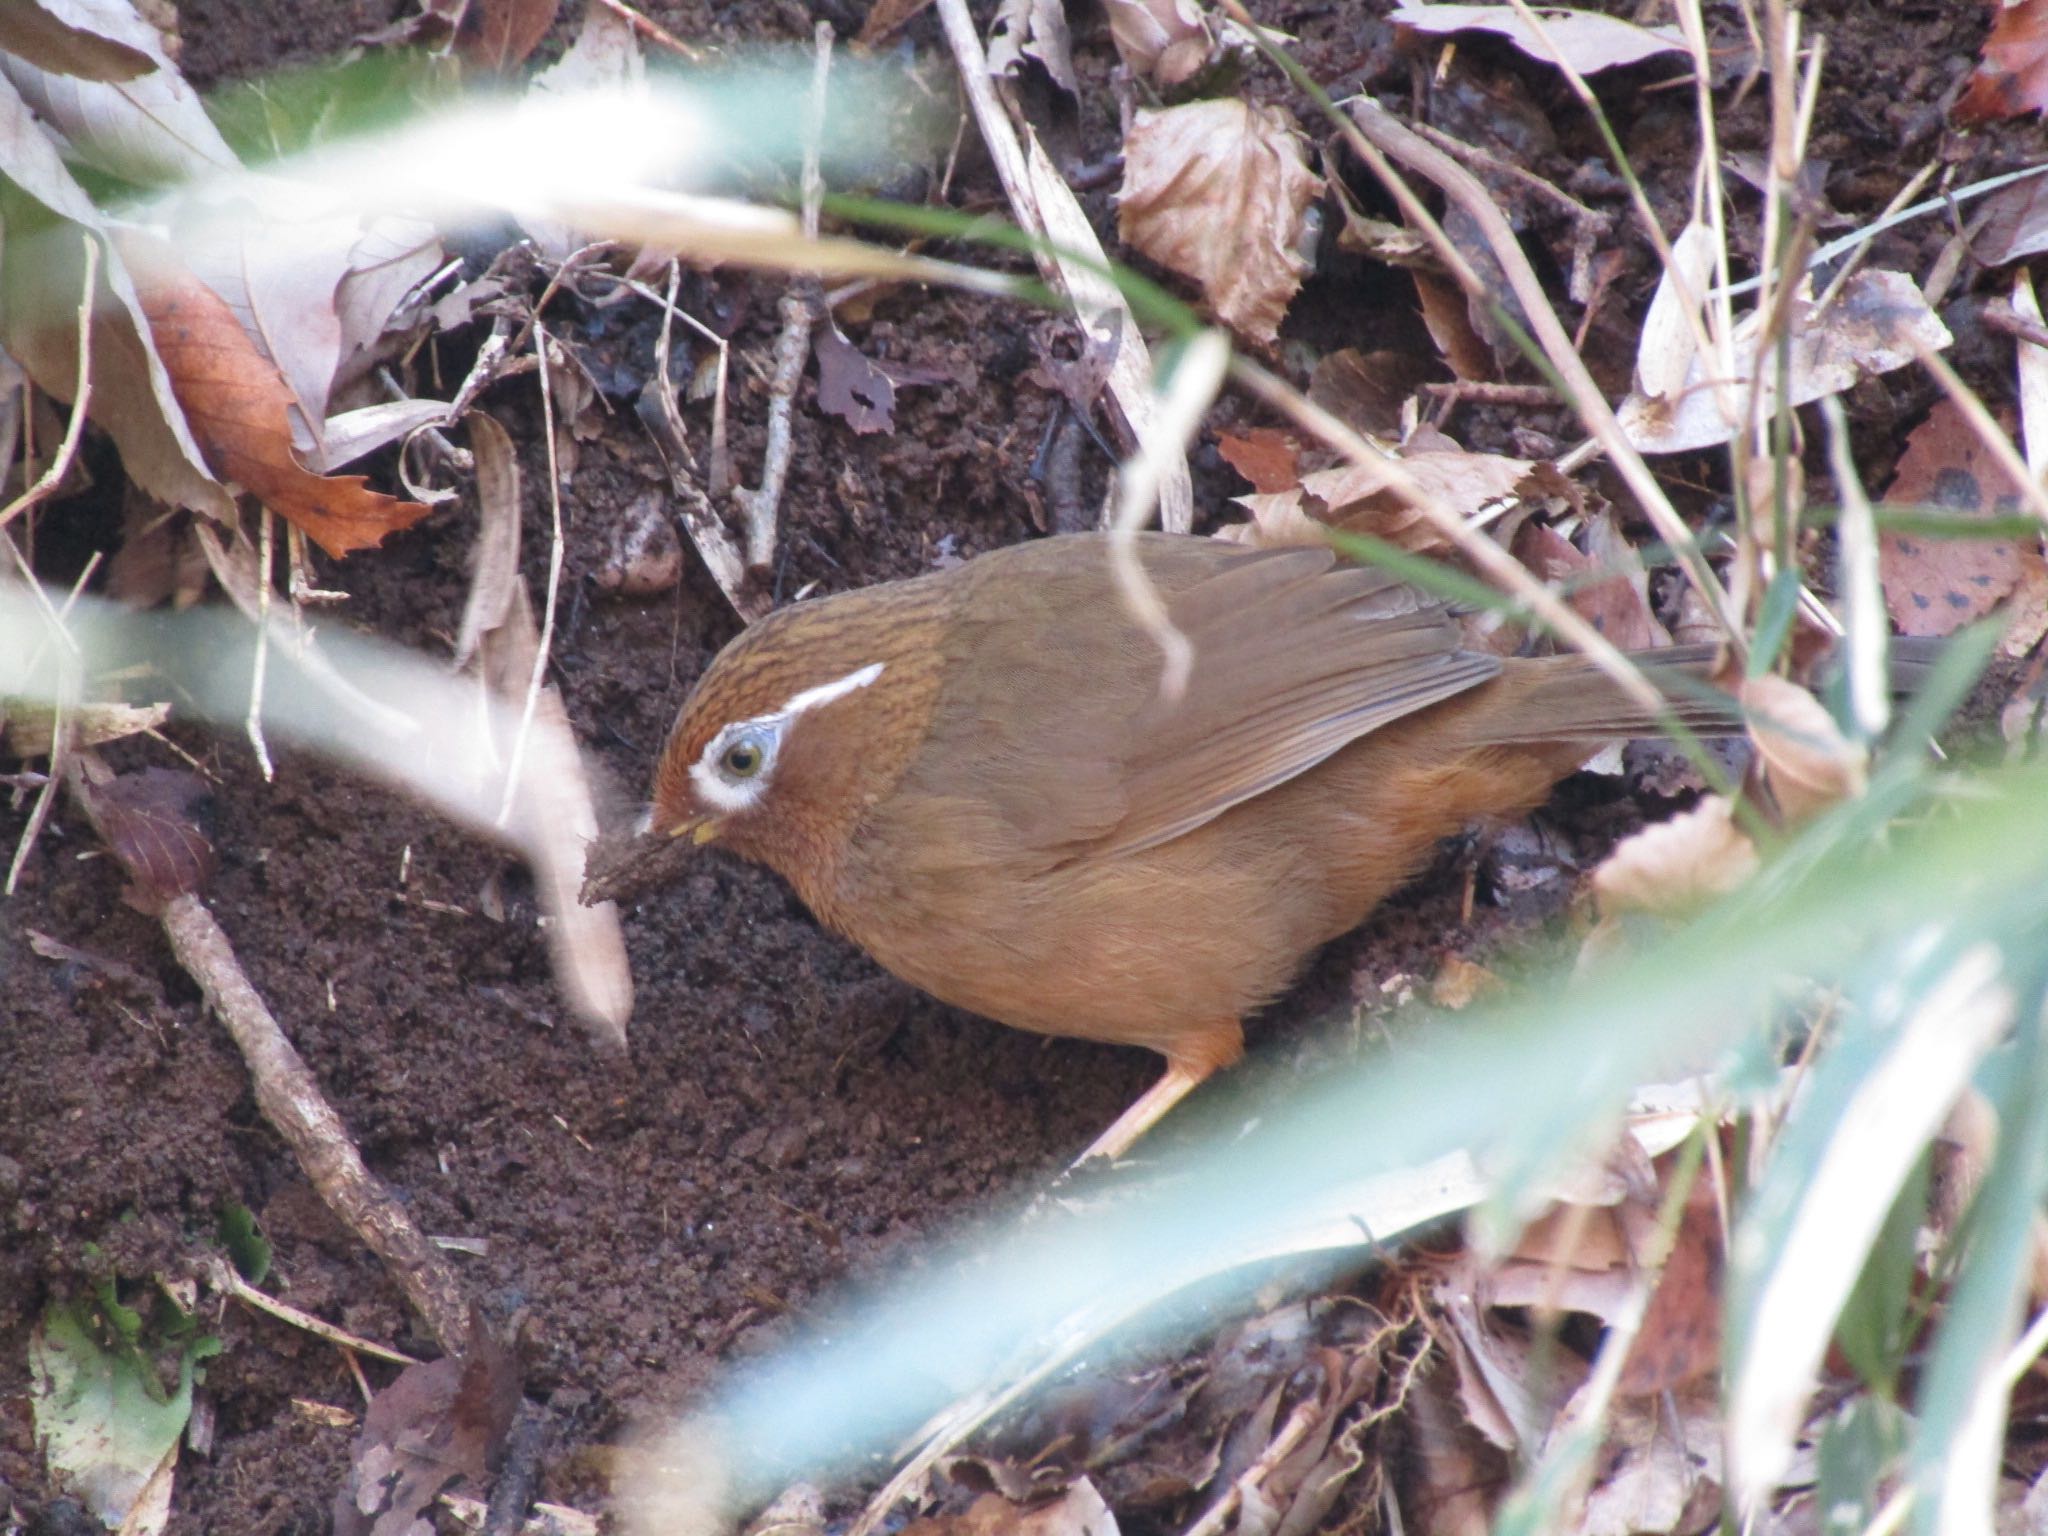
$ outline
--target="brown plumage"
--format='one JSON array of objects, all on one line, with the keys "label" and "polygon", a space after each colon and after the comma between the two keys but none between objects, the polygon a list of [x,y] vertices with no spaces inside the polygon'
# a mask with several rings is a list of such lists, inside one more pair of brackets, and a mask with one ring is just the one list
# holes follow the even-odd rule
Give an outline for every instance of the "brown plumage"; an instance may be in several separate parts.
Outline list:
[{"label": "brown plumage", "polygon": [[[1093,1148],[1118,1152],[1182,1093],[1241,1052],[1240,1018],[1281,992],[1310,950],[1350,928],[1418,869],[1438,841],[1478,819],[1522,814],[1603,740],[1653,732],[1654,720],[1578,657],[1506,660],[1462,649],[1459,627],[1441,605],[1377,570],[1341,565],[1325,550],[1250,552],[1216,541],[1144,535],[1139,555],[1194,652],[1186,696],[1161,700],[1161,655],[1115,590],[1104,537],[1084,534],[1011,547],[947,571],[779,610],[735,639],[712,663],[679,716],[657,769],[650,835],[717,842],[784,875],[817,917],[903,978],[950,1003],[1029,1030],[1146,1046],[1167,1057],[1168,1077]],[[1677,698],[1694,725],[1727,728],[1728,710]],[[1659,652],[1658,667],[1703,672],[1707,654]]]}]

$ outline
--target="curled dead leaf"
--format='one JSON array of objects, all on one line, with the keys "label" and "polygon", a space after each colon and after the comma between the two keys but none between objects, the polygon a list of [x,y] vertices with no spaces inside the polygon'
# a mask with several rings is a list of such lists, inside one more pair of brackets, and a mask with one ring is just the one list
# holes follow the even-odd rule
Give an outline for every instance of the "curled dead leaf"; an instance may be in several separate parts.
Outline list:
[{"label": "curled dead leaf", "polygon": [[167,244],[129,231],[119,241],[122,256],[134,274],[141,303],[179,405],[215,473],[253,495],[336,557],[379,543],[385,535],[424,518],[429,508],[370,491],[363,476],[323,477],[304,468],[293,448],[289,414],[295,398],[276,366],[265,357],[218,295],[184,271]]},{"label": "curled dead leaf", "polygon": [[1838,802],[1861,794],[1867,782],[1867,750],[1845,738],[1832,716],[1809,691],[1783,678],[1770,675],[1745,680],[1738,695],[1749,720],[1749,733],[1759,755],[1765,779],[1788,821],[1800,822]]},{"label": "curled dead leaf", "polygon": [[148,768],[136,773],[80,780],[80,794],[94,822],[131,881],[130,899],[146,910],[155,911],[174,897],[198,891],[213,873],[215,844],[202,824],[209,791],[202,778],[183,770]]},{"label": "curled dead leaf", "polygon": [[1214,99],[1137,114],[1125,140],[1125,180],[1119,199],[1119,234],[1133,248],[1197,282],[1216,316],[1248,339],[1265,345],[1277,339],[1278,326],[1309,268],[1299,252],[1308,206],[1322,192],[1323,180],[1308,169],[1305,150],[1289,113],[1233,99]]},{"label": "curled dead leaf", "polygon": [[1759,864],[1758,852],[1746,833],[1734,824],[1731,801],[1719,795],[1707,797],[1691,810],[1640,831],[1621,842],[1594,873],[1593,885],[1605,914],[1634,911],[1671,916],[1681,915],[1746,883]]}]

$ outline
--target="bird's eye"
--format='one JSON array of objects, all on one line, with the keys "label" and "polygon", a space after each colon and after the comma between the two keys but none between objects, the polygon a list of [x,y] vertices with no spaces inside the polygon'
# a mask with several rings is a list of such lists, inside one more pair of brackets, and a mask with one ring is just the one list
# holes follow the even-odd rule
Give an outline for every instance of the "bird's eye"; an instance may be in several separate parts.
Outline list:
[{"label": "bird's eye", "polygon": [[725,749],[720,758],[720,766],[729,777],[741,780],[751,779],[760,772],[765,762],[766,755],[762,744],[757,737],[747,736],[735,741]]}]

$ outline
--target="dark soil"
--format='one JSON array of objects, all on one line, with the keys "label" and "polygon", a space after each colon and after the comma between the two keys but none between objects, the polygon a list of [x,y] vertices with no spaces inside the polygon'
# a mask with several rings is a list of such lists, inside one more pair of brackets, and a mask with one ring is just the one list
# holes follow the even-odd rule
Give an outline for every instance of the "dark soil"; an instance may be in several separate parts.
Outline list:
[{"label": "dark soil", "polygon": [[[248,970],[381,1176],[429,1231],[484,1244],[455,1262],[490,1319],[517,1335],[526,1392],[549,1413],[544,1497],[595,1505],[590,1457],[639,1402],[673,1396],[777,1338],[822,1293],[904,1263],[936,1229],[1049,1177],[1157,1072],[1144,1053],[1029,1037],[934,1004],[819,929],[775,877],[716,854],[626,916],[638,1000],[628,1061],[600,1057],[558,1002],[523,872],[410,804],[288,752],[265,784],[241,738],[182,727],[171,734],[212,779],[220,868],[207,894]],[[44,832],[0,921],[0,1522],[62,1519],[33,1441],[26,1392],[26,1335],[45,1305],[99,1278],[182,1274],[209,1248],[223,1205],[247,1206],[275,1248],[280,1294],[356,1333],[431,1353],[381,1267],[333,1222],[253,1105],[240,1058],[80,820],[66,810]],[[894,432],[860,437],[798,395],[798,453],[783,512],[783,592],[863,586],[1035,534],[1025,487],[1056,397],[1032,378],[1031,315],[928,294],[888,298],[857,340],[952,380],[900,393]],[[678,591],[648,603],[599,598],[586,584],[623,509],[662,477],[628,410],[584,448],[571,491],[566,622],[555,649],[557,681],[624,814],[689,683],[737,622],[694,561]],[[1417,887],[1327,954],[1252,1033],[1255,1066],[1286,1072],[1314,1030],[1395,973],[1428,977],[1443,959],[1560,927],[1573,876],[1646,808],[1614,780],[1578,780],[1504,852],[1454,848]],[[226,1341],[206,1380],[218,1416],[211,1453],[182,1462],[173,1529],[230,1533],[324,1529],[351,1438],[298,1405],[361,1406],[340,1353],[283,1324],[233,1306],[206,1321]],[[1954,138],[1941,110],[1974,59],[1985,22],[1978,0],[1898,7],[1824,6],[1808,14],[1837,79],[1815,139],[1834,205],[1863,223],[1928,156],[1992,166],[1993,146]],[[449,513],[325,573],[353,595],[346,621],[443,655],[460,613],[471,522]],[[194,0],[180,7],[187,71],[202,87],[320,58],[391,17],[392,5]],[[1386,275],[1331,257],[1296,308],[1281,358],[1295,374],[1337,345],[1428,347]],[[1413,78],[1365,6],[1264,4],[1320,78],[1400,96]],[[1608,91],[1662,212],[1681,209],[1692,165],[1688,94]],[[1541,129],[1542,144],[1502,150],[1550,174],[1596,150],[1554,138],[1575,116],[1543,71],[1473,43],[1474,77]],[[814,12],[790,3],[646,7],[683,37],[807,39]],[[1926,404],[1925,387],[1900,373],[1854,402],[1873,474],[1889,461],[1880,444]],[[728,276],[718,290],[747,305],[735,350],[765,358],[779,284]],[[1572,435],[1561,416],[1462,417],[1456,430],[1477,447]],[[757,463],[765,387],[741,365],[731,411],[743,476]],[[1879,261],[1919,271],[1947,230],[1930,220],[1880,242]],[[1242,486],[1206,445],[1197,454],[1198,498],[1212,523]],[[1619,335],[1641,315],[1652,263],[1635,247],[1610,317]],[[1080,125],[1082,161],[1113,152],[1116,125],[1102,92]],[[1101,16],[1075,6],[1082,62],[1100,79],[1110,55]],[[579,341],[599,364],[646,365],[593,318]],[[1667,468],[1702,508],[1720,471],[1705,455]],[[995,207],[994,179],[970,154],[955,199]],[[1729,116],[1732,152],[1754,152],[1762,93]],[[82,533],[49,542],[54,577],[104,530],[80,512]],[[38,932],[126,969],[47,960],[29,948]],[[545,508],[531,495],[528,560],[535,591],[544,580]],[[491,403],[539,442],[533,399],[506,390]],[[0,847],[13,849],[28,807],[0,804]],[[123,748],[123,763],[176,761],[146,741]],[[940,56],[929,16],[909,30],[916,49]],[[818,5],[846,33],[865,7]],[[1106,192],[1090,208],[1114,232]]]}]

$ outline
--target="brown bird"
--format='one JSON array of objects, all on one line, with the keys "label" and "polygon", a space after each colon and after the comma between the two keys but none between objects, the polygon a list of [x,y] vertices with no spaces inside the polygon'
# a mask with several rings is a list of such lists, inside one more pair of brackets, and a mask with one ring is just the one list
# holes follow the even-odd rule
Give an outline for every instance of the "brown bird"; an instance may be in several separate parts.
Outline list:
[{"label": "brown bird", "polygon": [[[1480,819],[1522,815],[1603,741],[1655,733],[1656,719],[1579,656],[1505,660],[1467,649],[1446,606],[1377,569],[1340,564],[1326,549],[1251,552],[1220,541],[1141,535],[1137,553],[1194,657],[1183,695],[1163,698],[1161,652],[1115,587],[1105,535],[1067,535],[1000,550],[949,570],[784,608],[743,632],[716,657],[681,710],[657,767],[647,841],[717,843],[784,876],[819,920],[936,998],[1029,1031],[1145,1046],[1166,1057],[1167,1073],[1083,1155],[1118,1155],[1192,1087],[1242,1054],[1241,1017],[1280,994],[1312,949],[1353,927],[1424,864],[1438,841]],[[1642,657],[1658,675],[1705,674],[1711,653],[1700,647]],[[1729,728],[1732,708],[1678,692],[1675,711],[1700,728]],[[594,877],[588,898],[634,886],[629,862]]]}]

